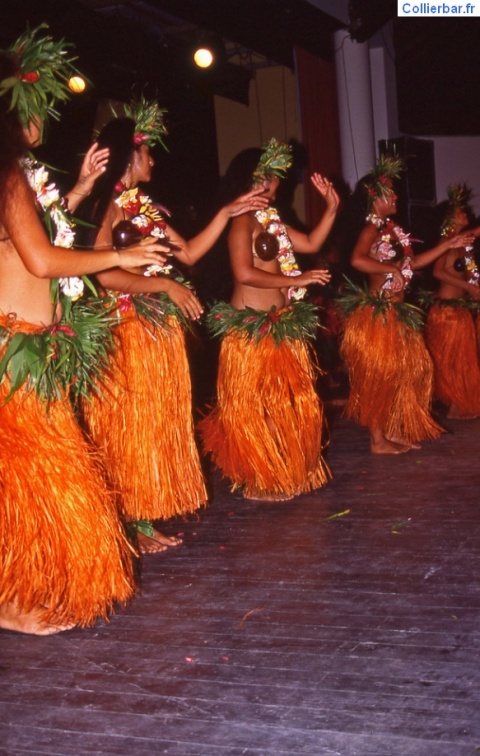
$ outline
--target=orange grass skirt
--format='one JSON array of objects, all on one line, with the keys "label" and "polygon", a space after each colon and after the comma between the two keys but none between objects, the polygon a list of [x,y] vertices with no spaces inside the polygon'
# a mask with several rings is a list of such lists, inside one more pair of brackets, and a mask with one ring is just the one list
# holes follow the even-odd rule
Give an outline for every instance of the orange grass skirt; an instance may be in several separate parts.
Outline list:
[{"label": "orange grass skirt", "polygon": [[205,448],[224,475],[232,480],[235,488],[242,487],[245,497],[252,498],[290,496],[317,489],[329,481],[330,472],[322,457],[323,408],[315,389],[315,368],[306,343],[299,340],[284,339],[278,346],[270,335],[257,342],[244,334],[231,331],[224,339],[221,346],[217,387],[217,406],[200,422],[199,427]]},{"label": "orange grass skirt", "polygon": [[[115,601],[125,603],[134,593],[132,555],[111,496],[96,460],[87,447],[67,399],[51,403],[49,410],[34,392],[27,393],[20,389],[4,404],[9,388],[6,380],[0,388],[0,604],[16,600],[21,611],[28,612],[36,608],[45,607],[41,620],[58,624],[73,622],[81,626],[92,625],[98,617],[106,618]],[[14,331],[31,332],[42,329],[18,321],[14,326]],[[0,324],[5,325],[5,317],[0,317]]]},{"label": "orange grass skirt", "polygon": [[429,311],[425,334],[427,346],[434,362],[435,396],[447,406],[454,404],[458,407],[461,416],[470,417],[480,415],[480,367],[474,320],[470,311],[463,307],[433,305]]},{"label": "orange grass skirt", "polygon": [[84,401],[82,407],[87,430],[104,458],[110,483],[118,494],[118,505],[128,520],[154,520],[192,513],[206,503],[207,495],[197,447],[194,436],[191,383],[183,329],[175,318],[169,318],[166,327],[154,329],[150,324],[138,318],[131,305],[115,330],[115,353],[110,369],[102,377],[101,395],[93,394],[90,401]]},{"label": "orange grass skirt", "polygon": [[425,345],[422,335],[402,323],[393,309],[373,317],[373,310],[369,307],[359,307],[345,322],[341,348],[341,353],[348,370],[350,383],[350,394],[346,409],[346,416],[371,429],[380,429],[387,438],[398,438],[410,443],[438,438],[444,430],[432,418],[430,412],[433,389],[433,364]]}]

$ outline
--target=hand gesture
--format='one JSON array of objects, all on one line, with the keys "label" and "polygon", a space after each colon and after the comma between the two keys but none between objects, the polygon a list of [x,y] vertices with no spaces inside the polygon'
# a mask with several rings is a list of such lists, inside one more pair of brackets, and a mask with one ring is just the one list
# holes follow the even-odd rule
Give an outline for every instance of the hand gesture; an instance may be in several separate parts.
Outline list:
[{"label": "hand gesture", "polygon": [[336,212],[339,204],[339,197],[331,181],[322,176],[318,173],[314,173],[310,178],[311,181],[316,190],[323,196],[329,208]]},{"label": "hand gesture", "polygon": [[138,245],[134,245],[118,251],[120,258],[119,267],[123,269],[128,269],[155,264],[163,266],[167,259],[168,248],[162,245],[160,240],[153,237],[146,237]]},{"label": "hand gesture", "polygon": [[448,240],[449,248],[453,248],[466,247],[473,245],[475,237],[470,231],[464,232],[453,237]]},{"label": "hand gesture", "polygon": [[288,278],[292,281],[292,285],[307,286],[310,284],[318,284],[323,285],[328,284],[331,278],[331,273],[327,269],[323,268],[324,269],[313,269],[294,277],[289,276]]},{"label": "hand gesture", "polygon": [[268,199],[262,195],[265,191],[263,186],[254,189],[245,194],[242,195],[229,204],[224,207],[229,217],[234,217],[252,211],[254,211],[265,208],[268,204]]},{"label": "hand gesture", "polygon": [[109,148],[98,149],[98,142],[94,142],[85,155],[77,181],[75,189],[79,189],[77,193],[87,197],[91,192],[95,182],[105,170],[109,157]]}]

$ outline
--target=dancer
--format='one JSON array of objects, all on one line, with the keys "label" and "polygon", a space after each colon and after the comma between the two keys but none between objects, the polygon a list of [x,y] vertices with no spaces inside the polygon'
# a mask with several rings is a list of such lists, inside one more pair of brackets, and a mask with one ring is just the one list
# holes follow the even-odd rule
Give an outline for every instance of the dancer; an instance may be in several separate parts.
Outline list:
[{"label": "dancer", "polygon": [[348,317],[345,324],[341,350],[349,373],[350,393],[346,411],[347,415],[369,429],[371,452],[377,454],[396,454],[405,452],[422,441],[439,437],[443,430],[430,415],[433,386],[433,366],[420,331],[422,323],[418,310],[404,302],[405,290],[414,272],[439,258],[451,247],[464,246],[472,237],[468,235],[456,236],[417,256],[413,255],[409,237],[389,216],[396,214],[396,195],[393,189],[393,180],[399,177],[403,162],[396,156],[382,155],[374,170],[364,181],[364,194],[368,202],[368,215],[352,254],[351,265],[368,276],[368,292],[356,288],[342,297],[341,303]]},{"label": "dancer", "polygon": [[[480,298],[480,276],[472,246],[450,249],[434,263],[433,274],[440,284],[428,314],[425,334],[427,346],[434,362],[435,375],[435,397],[447,406],[447,418],[467,419],[480,416],[480,364],[473,312],[477,311]],[[440,235],[447,240],[468,229],[473,237],[480,237],[480,227],[469,229],[469,202],[470,192],[464,184],[453,184],[447,188],[448,203]]]},{"label": "dancer", "polygon": [[[112,368],[103,379],[102,394],[83,404],[86,425],[94,442],[103,454],[111,483],[118,494],[118,504],[124,516],[137,530],[140,552],[157,552],[179,543],[180,539],[166,536],[154,527],[152,521],[191,514],[207,503],[207,492],[194,435],[190,373],[185,343],[185,325],[201,316],[203,308],[193,291],[169,264],[148,270],[146,277],[113,269],[98,276],[99,283],[116,298],[118,323],[115,334],[116,350]],[[203,231],[191,240],[185,240],[173,229],[162,211],[137,188],[139,182],[149,182],[154,162],[149,149],[162,141],[165,134],[164,113],[157,105],[142,98],[126,110],[131,117],[114,120],[105,127],[97,139],[100,146],[109,146],[110,156],[107,171],[97,184],[88,202],[91,207],[89,218],[100,227],[94,243],[99,250],[115,238],[121,244],[136,234],[151,234],[170,244],[175,259],[190,266],[210,249],[230,219],[240,213],[265,206],[266,201],[258,196],[259,191],[250,192],[223,207]]]},{"label": "dancer", "polygon": [[307,343],[314,335],[318,322],[314,306],[301,301],[309,284],[325,284],[331,277],[325,269],[300,273],[293,251],[312,255],[318,252],[332,227],[338,205],[338,197],[331,183],[316,173],[311,177],[313,186],[325,198],[326,210],[319,224],[308,234],[284,226],[273,204],[277,188],[291,163],[290,147],[273,139],[260,150],[246,150],[235,158],[227,173],[227,182],[236,191],[252,186],[262,186],[269,201],[267,208],[240,217],[233,222],[229,236],[230,258],[235,287],[230,302],[214,306],[208,317],[213,334],[223,336],[217,384],[217,406],[199,423],[204,446],[224,475],[249,499],[282,500],[322,487],[331,476],[322,456],[323,408],[315,389],[316,369]]},{"label": "dancer", "polygon": [[[71,307],[53,280],[64,276],[90,274],[112,266],[136,267],[160,262],[159,244],[149,243],[124,252],[81,253],[51,245],[40,220],[36,201],[20,163],[29,147],[38,143],[48,114],[55,114],[54,105],[68,97],[66,82],[74,69],[67,44],[54,41],[41,26],[22,35],[9,50],[0,51],[0,485],[0,628],[41,635],[52,634],[77,625],[86,626],[107,615],[115,602],[125,602],[133,595],[131,552],[96,459],[90,454],[72,414],[67,393],[77,378],[84,386],[84,360],[102,361],[102,354],[84,333],[91,323],[89,311],[80,310],[73,316]],[[101,317],[94,320],[95,328],[105,330]],[[38,202],[44,198],[43,185],[37,195]]]}]

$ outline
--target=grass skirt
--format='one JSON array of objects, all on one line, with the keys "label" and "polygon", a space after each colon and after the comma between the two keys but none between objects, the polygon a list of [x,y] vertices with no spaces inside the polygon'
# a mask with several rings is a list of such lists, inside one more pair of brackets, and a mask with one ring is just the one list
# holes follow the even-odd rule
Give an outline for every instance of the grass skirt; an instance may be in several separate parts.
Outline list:
[{"label": "grass skirt", "polygon": [[[95,459],[89,451],[67,400],[53,402],[48,409],[35,393],[19,389],[7,403],[8,384],[6,380],[0,388],[0,603],[17,600],[21,611],[28,612],[37,607],[46,607],[40,619],[57,624],[73,622],[81,626],[92,625],[98,617],[105,618],[115,602],[125,603],[133,594],[132,556],[114,505]],[[22,332],[39,330],[24,323],[16,323],[14,329]]]},{"label": "grass skirt", "polygon": [[342,341],[341,352],[349,373],[350,393],[346,409],[347,416],[370,429],[380,429],[387,438],[397,438],[411,443],[438,438],[443,430],[432,418],[430,412],[433,388],[433,365],[421,334],[402,322],[393,308],[373,316],[373,308],[359,306],[346,320]]},{"label": "grass skirt", "polygon": [[439,305],[431,306],[428,316],[425,334],[427,346],[434,362],[435,388],[435,396],[447,406],[455,404],[462,416],[469,417],[480,415],[480,367],[474,320],[470,311],[466,307]]},{"label": "grass skirt", "polygon": [[102,378],[101,395],[95,394],[90,401],[83,401],[83,411],[87,429],[104,458],[110,483],[118,494],[119,507],[128,520],[163,519],[194,512],[207,501],[207,495],[193,428],[191,384],[183,329],[175,318],[169,318],[165,327],[154,327],[138,317],[130,305],[115,331],[115,353],[110,370]]},{"label": "grass skirt", "polygon": [[322,457],[323,409],[314,386],[315,369],[306,343],[302,340],[284,339],[277,346],[270,335],[257,341],[240,332],[230,331],[222,341],[217,386],[217,407],[198,424],[205,448],[224,475],[232,480],[235,487],[242,487],[246,497],[255,498],[290,496],[316,489],[324,485],[330,479],[330,472]]}]

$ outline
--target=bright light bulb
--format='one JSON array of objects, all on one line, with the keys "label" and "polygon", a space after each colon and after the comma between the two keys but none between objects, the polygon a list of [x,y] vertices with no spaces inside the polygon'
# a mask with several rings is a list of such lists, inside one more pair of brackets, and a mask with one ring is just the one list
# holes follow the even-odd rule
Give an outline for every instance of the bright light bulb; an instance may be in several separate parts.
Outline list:
[{"label": "bright light bulb", "polygon": [[213,60],[213,55],[211,51],[207,48],[200,48],[196,50],[194,56],[194,60],[197,66],[201,68],[208,68],[212,64]]},{"label": "bright light bulb", "polygon": [[78,94],[84,91],[86,86],[85,81],[81,76],[74,76],[69,79],[68,86],[71,91]]}]

